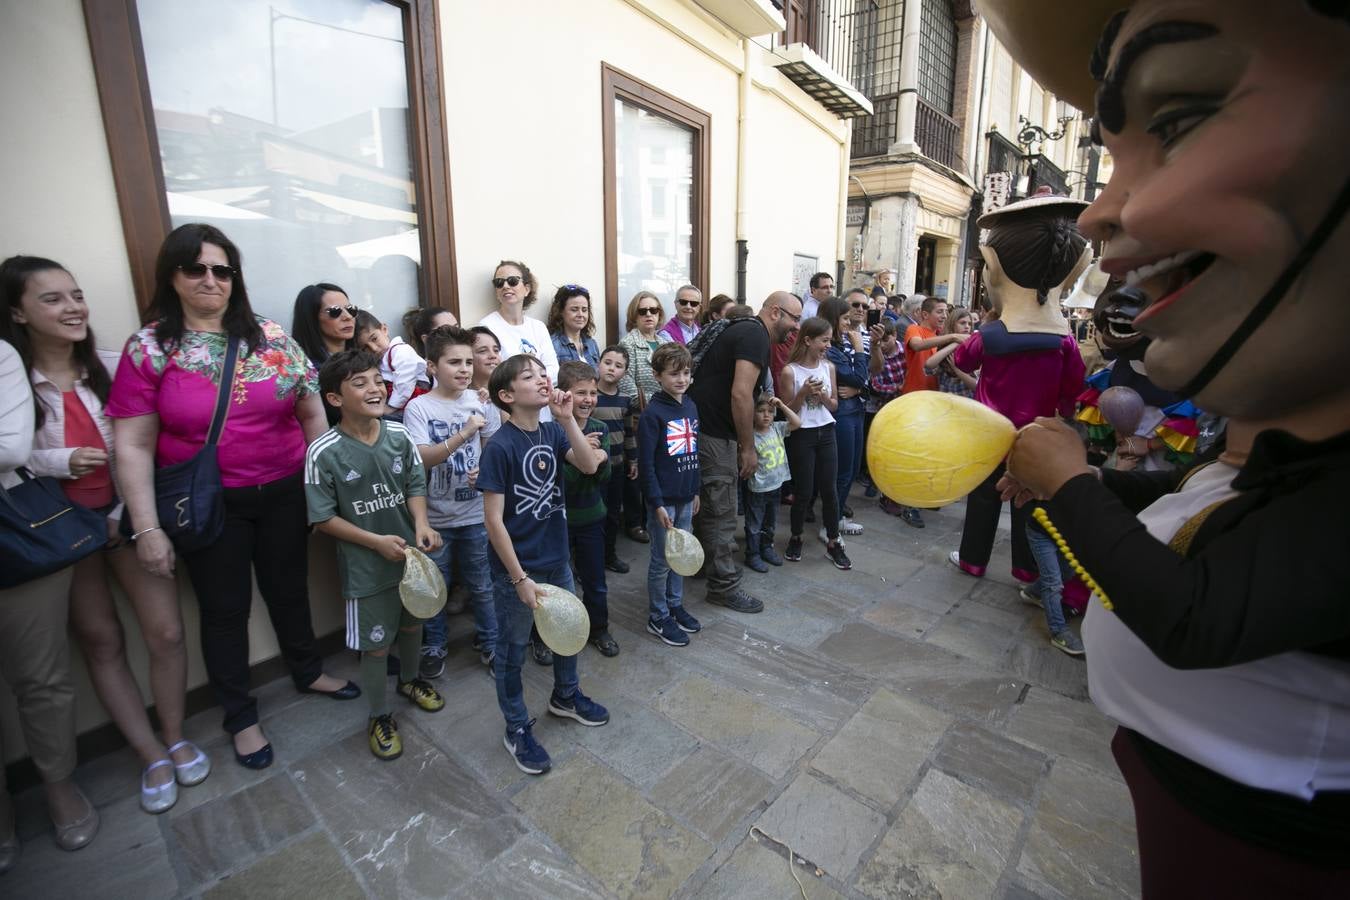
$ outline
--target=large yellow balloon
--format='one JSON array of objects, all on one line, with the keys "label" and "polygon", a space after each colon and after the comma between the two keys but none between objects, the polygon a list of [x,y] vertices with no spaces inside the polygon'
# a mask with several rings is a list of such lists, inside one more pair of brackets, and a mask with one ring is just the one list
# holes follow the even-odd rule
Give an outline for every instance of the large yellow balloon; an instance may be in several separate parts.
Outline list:
[{"label": "large yellow balloon", "polygon": [[985,480],[1007,454],[1017,433],[1010,420],[974,400],[934,390],[924,390],[907,394],[885,405],[872,422],[867,448],[868,473],[884,495],[903,505],[925,508],[944,506],[963,497]]}]

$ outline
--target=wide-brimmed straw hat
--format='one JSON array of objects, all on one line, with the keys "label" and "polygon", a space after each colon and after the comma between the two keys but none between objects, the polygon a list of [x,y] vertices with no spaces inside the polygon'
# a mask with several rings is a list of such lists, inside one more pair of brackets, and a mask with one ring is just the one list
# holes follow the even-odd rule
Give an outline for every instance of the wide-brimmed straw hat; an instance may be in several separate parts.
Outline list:
[{"label": "wide-brimmed straw hat", "polygon": [[1090,204],[1086,201],[1078,200],[1055,194],[1049,186],[1042,186],[1030,197],[995,209],[981,215],[977,221],[978,228],[992,228],[1000,218],[1032,209],[1056,206],[1064,207],[1065,214],[1075,217]]},{"label": "wide-brimmed straw hat", "polygon": [[979,9],[993,32],[1009,53],[1040,85],[1084,112],[1092,113],[1097,85],[1090,73],[1090,59],[1104,28],[1114,14],[1133,5],[1130,0],[980,0]]}]

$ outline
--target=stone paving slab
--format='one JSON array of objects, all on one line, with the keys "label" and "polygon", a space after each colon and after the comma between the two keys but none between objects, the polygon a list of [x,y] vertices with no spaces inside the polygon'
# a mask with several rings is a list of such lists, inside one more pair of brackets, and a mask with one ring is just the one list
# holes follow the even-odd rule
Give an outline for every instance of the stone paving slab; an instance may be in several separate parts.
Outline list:
[{"label": "stone paving slab", "polygon": [[203,894],[203,900],[252,900],[259,897],[320,897],[324,900],[364,900],[367,894],[355,877],[346,867],[346,862],[324,832],[316,831],[273,853],[237,875],[223,879]]},{"label": "stone paving slab", "polygon": [[235,793],[208,803],[173,821],[169,829],[171,848],[184,871],[187,883],[206,886],[255,857],[262,855],[276,845],[307,831],[316,824],[315,818],[290,779],[282,777],[259,782]]},{"label": "stone paving slab", "polygon": [[1102,897],[1117,898],[1139,896],[1137,851],[1135,846],[1133,810],[1127,794],[1121,791],[1118,783],[1070,760],[1062,759],[1056,762],[1045,787],[1016,870],[1034,887],[1048,896],[1071,898]]},{"label": "stone paving slab", "polygon": [[1116,729],[1115,724],[1105,717],[1089,703],[1064,697],[1052,691],[1033,687],[1011,713],[1007,729],[1008,736],[1043,751],[1067,756],[1113,778],[1120,778],[1110,750],[1110,741]]},{"label": "stone paving slab", "polygon": [[403,757],[388,762],[375,759],[369,752],[365,732],[358,733],[297,764],[290,774],[354,870],[376,897],[440,897],[474,876],[514,844],[527,830],[504,798],[482,786],[468,769],[443,755],[417,728],[405,724],[400,730],[404,745]]},{"label": "stone paving slab", "polygon": [[632,787],[585,754],[579,754],[562,766],[555,768],[547,778],[533,781],[513,799],[516,804],[609,891],[621,897],[669,897],[712,853],[713,846],[679,824],[667,814],[649,803]]},{"label": "stone paving slab", "polygon": [[757,769],[708,745],[701,745],[695,752],[683,760],[652,788],[650,795],[653,802],[675,815],[709,840],[719,843],[731,833],[732,828],[758,809],[762,809],[774,783]]},{"label": "stone paving slab", "polygon": [[538,836],[532,834],[524,837],[480,872],[477,877],[453,893],[459,896],[497,900],[592,900],[597,897],[613,897],[575,861],[551,843]]},{"label": "stone paving slab", "polygon": [[928,897],[977,898],[992,896],[999,879],[1012,855],[1023,815],[1018,809],[984,792],[935,770],[929,770],[920,786],[857,879],[858,890],[872,898]]},{"label": "stone paving slab", "polygon": [[657,709],[690,731],[759,769],[775,780],[783,776],[819,741],[819,734],[780,714],[771,707],[757,701],[743,692],[700,677],[692,677],[657,700]]},{"label": "stone paving slab", "polygon": [[812,768],[870,801],[882,811],[889,810],[902,796],[950,724],[952,717],[912,698],[900,696],[882,687],[820,751],[812,760]]},{"label": "stone paving slab", "polygon": [[933,766],[965,782],[1018,805],[1026,805],[1032,802],[1038,784],[1048,768],[1049,760],[1045,755],[970,722],[958,721],[948,731],[933,759]]},{"label": "stone paving slab", "polygon": [[795,852],[841,880],[847,878],[863,854],[886,829],[885,816],[809,774],[803,774],[793,781],[757,821],[756,827],[770,837],[791,847]]},{"label": "stone paving slab", "polygon": [[[799,862],[790,869],[786,858],[768,846],[756,835],[744,839],[734,852],[692,896],[701,900],[724,900],[731,897],[740,900],[782,900],[799,897],[803,889],[810,900],[835,900],[844,896],[837,891],[822,877],[815,876],[813,867]],[[801,887],[794,881],[791,871],[795,871]]]}]

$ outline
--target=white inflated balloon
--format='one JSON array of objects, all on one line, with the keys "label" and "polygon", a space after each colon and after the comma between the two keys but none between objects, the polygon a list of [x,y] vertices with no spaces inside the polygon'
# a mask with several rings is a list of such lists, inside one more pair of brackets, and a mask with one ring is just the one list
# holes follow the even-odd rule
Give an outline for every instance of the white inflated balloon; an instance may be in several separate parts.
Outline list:
[{"label": "white inflated balloon", "polygon": [[406,547],[405,552],[405,570],[399,586],[400,597],[404,607],[413,616],[420,619],[430,618],[442,609],[446,602],[446,586],[444,578],[435,563],[416,547]]},{"label": "white inflated balloon", "polygon": [[867,446],[868,473],[885,496],[903,505],[924,508],[940,507],[961,499],[988,477],[1009,452],[1017,431],[1007,418],[972,399],[933,390],[923,390],[907,394],[886,404],[873,419]]},{"label": "white inflated balloon", "polygon": [[692,577],[702,569],[705,558],[703,548],[695,536],[686,530],[675,528],[666,530],[665,541],[665,558],[671,570],[684,577]]},{"label": "white inflated balloon", "polygon": [[590,632],[589,616],[581,600],[572,593],[554,585],[542,583],[538,585],[542,597],[540,606],[534,610],[534,622],[542,640],[554,653],[563,656],[577,655],[586,645]]}]

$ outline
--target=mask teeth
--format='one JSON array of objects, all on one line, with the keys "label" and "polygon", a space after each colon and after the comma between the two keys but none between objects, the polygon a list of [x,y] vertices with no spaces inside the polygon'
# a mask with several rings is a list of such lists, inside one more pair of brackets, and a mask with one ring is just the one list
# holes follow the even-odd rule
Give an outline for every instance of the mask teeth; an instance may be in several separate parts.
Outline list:
[{"label": "mask teeth", "polygon": [[1193,250],[1180,252],[1171,257],[1141,267],[1128,273],[1125,278],[1125,285],[1132,287],[1150,278],[1184,264],[1199,255],[1202,252]]}]

